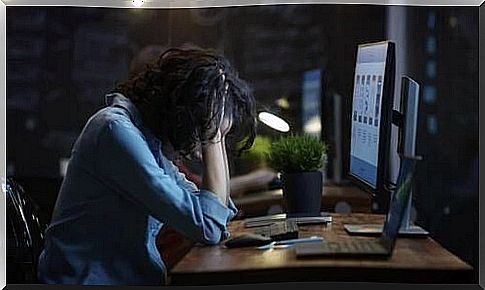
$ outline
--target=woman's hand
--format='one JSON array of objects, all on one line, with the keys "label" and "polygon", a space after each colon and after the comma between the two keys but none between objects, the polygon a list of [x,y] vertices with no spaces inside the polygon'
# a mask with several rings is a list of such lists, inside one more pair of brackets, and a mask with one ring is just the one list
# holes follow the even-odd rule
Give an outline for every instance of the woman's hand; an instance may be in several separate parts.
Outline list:
[{"label": "woman's hand", "polygon": [[221,121],[221,123],[217,132],[215,136],[208,142],[213,143],[218,143],[224,141],[225,137],[228,133],[230,130],[232,126],[232,119],[230,118],[223,118]]},{"label": "woman's hand", "polygon": [[[231,128],[233,122],[232,117],[226,110],[226,99],[229,86],[226,82],[225,87],[225,91],[224,95],[222,99],[221,110],[221,111],[217,113],[220,114],[220,122],[216,134],[209,142],[213,143],[217,143],[223,141],[225,136],[227,135]],[[220,72],[222,75],[222,79],[224,83],[225,80],[225,76],[222,71],[221,69]],[[210,114],[215,114],[215,111]],[[216,126],[215,124],[212,125]],[[216,92],[213,93],[216,94]]]},{"label": "woman's hand", "polygon": [[225,136],[228,134],[231,129],[233,122],[232,116],[229,115],[225,109],[225,98],[223,98],[223,101],[221,114],[222,116],[220,120],[219,128],[217,132],[215,137],[210,141],[215,142],[219,142],[223,141]]},{"label": "woman's hand", "polygon": [[224,138],[230,130],[232,126],[233,120],[232,122],[232,118],[231,118],[224,116],[222,120],[221,124],[219,128],[220,133],[222,138]]}]

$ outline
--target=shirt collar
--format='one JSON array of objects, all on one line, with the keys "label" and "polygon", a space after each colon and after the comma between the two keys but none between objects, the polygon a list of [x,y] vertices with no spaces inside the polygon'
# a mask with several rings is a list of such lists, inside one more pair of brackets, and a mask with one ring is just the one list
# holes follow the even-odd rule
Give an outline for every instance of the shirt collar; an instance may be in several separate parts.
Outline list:
[{"label": "shirt collar", "polygon": [[106,95],[105,97],[105,101],[106,105],[111,106],[115,106],[124,108],[129,114],[130,118],[137,127],[143,127],[142,122],[141,114],[132,102],[132,101],[120,93],[111,93]]},{"label": "shirt collar", "polygon": [[143,133],[147,138],[148,136],[150,146],[154,146],[156,148],[160,149],[162,144],[160,140],[155,136],[149,128],[143,126],[141,114],[131,100],[120,93],[115,92],[106,95],[105,98],[106,105],[111,106],[115,106],[123,108],[129,113],[131,119],[135,126],[139,128]]}]

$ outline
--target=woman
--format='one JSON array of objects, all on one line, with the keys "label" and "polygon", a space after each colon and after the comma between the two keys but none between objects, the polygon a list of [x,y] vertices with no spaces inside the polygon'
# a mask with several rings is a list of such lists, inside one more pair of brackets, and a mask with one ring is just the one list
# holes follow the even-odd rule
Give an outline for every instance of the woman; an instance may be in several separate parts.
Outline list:
[{"label": "woman", "polygon": [[[227,224],[237,211],[229,196],[229,178],[226,147],[244,150],[251,146],[255,135],[255,113],[254,100],[248,88],[224,58],[212,52],[199,49],[169,49],[143,71],[118,86],[115,92],[106,96],[107,106],[90,118],[74,146],[68,168],[56,204],[51,223],[46,232],[46,244],[39,263],[39,279],[46,283],[77,284],[115,284],[158,285],[166,282],[166,267],[156,248],[155,238],[162,226],[168,225],[196,242],[204,244],[216,244],[228,237]],[[180,154],[187,156],[193,155],[199,145],[202,149],[204,175],[200,189],[186,179],[169,160]]]}]

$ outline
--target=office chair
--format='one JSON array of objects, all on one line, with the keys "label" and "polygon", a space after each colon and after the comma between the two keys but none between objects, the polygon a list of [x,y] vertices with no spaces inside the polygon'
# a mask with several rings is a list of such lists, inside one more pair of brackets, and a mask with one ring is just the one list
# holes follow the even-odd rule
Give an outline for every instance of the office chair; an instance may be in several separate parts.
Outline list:
[{"label": "office chair", "polygon": [[14,179],[8,177],[6,187],[7,217],[7,283],[38,283],[37,276],[37,262],[44,245],[44,232],[46,228],[46,224],[41,219],[39,215],[40,211],[38,206],[32,199]]}]

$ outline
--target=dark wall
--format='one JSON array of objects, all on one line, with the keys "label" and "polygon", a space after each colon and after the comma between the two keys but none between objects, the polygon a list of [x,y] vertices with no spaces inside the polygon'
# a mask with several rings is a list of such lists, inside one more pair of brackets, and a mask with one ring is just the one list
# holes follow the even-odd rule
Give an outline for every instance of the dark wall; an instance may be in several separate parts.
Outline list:
[{"label": "dark wall", "polygon": [[49,8],[7,8],[8,15],[7,28],[7,147],[8,156],[7,171],[9,175],[55,178],[59,177],[59,158],[69,157],[71,147],[87,119],[90,115],[103,105],[102,95],[112,87],[116,80],[124,76],[131,58],[127,24],[104,9],[94,9],[89,12],[83,9]]},{"label": "dark wall", "polygon": [[425,159],[419,163],[416,196],[416,207],[418,211],[418,222],[430,231],[435,239],[476,268],[478,275],[478,173],[479,169],[478,158],[478,101],[478,11],[475,7],[457,8],[425,7],[411,10],[409,27],[413,33],[409,40],[410,48],[410,57],[409,61],[410,73],[421,85],[421,99],[417,150]]},{"label": "dark wall", "polygon": [[[483,55],[479,59],[479,91],[481,96],[483,96],[485,91],[485,82],[484,78],[485,74],[485,57],[483,57],[484,53],[485,43],[485,6],[483,3],[479,9],[479,53]],[[481,222],[479,224],[479,240],[484,241],[485,239],[485,224],[483,221],[485,206],[485,198],[479,198],[480,218]],[[478,247],[480,247],[479,256],[479,271],[480,279],[479,284],[483,286],[485,282],[485,268],[483,262],[485,259],[485,251],[482,244]],[[483,188],[483,170],[479,179],[479,188]],[[480,106],[480,110],[483,116],[484,108],[484,102],[481,102]],[[484,126],[482,126],[479,133],[484,137]],[[479,123],[482,123],[483,117],[480,119]],[[480,161],[480,165],[482,164],[483,158]]]}]

